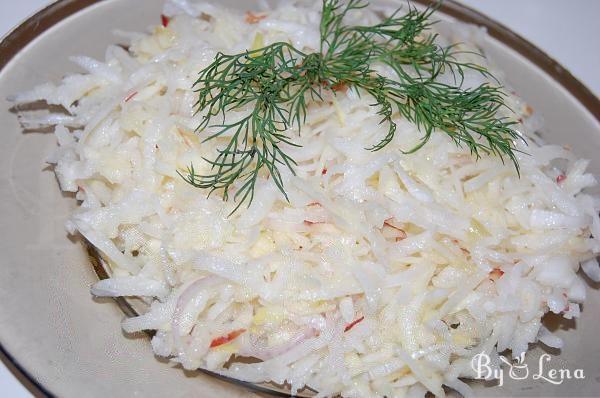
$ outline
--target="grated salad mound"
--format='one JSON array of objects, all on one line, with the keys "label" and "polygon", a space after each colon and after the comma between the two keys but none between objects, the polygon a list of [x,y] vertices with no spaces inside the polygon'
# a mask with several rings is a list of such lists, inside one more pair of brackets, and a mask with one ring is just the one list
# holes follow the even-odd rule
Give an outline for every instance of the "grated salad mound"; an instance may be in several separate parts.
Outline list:
[{"label": "grated salad mound", "polygon": [[[199,71],[212,61],[217,52],[234,53],[279,41],[290,41],[296,48],[314,51],[319,45],[320,4],[282,2],[278,7],[248,14],[205,3],[175,0],[166,3],[164,22],[149,34],[126,34],[131,47],[109,46],[104,62],[81,56],[72,60],[86,72],[69,76],[57,84],[49,83],[15,97],[18,104],[41,100],[64,107],[65,113],[30,112],[22,115],[22,123],[30,127],[54,126],[59,148],[50,158],[63,191],[75,193],[81,204],[66,225],[71,234],[80,233],[100,251],[110,266],[112,277],[93,285],[93,295],[143,298],[148,311],[122,322],[127,333],[153,329],[153,352],[189,369],[203,368],[249,382],[289,383],[293,394],[307,385],[321,396],[374,397],[444,395],[444,385],[468,396],[472,392],[463,380],[475,377],[470,360],[482,351],[490,356],[494,366],[500,366],[499,353],[509,349],[516,358],[535,342],[558,348],[564,343],[543,326],[540,318],[549,311],[570,318],[577,317],[586,294],[583,280],[576,274],[580,266],[593,280],[600,281],[600,269],[595,257],[600,251],[600,198],[581,192],[597,183],[586,170],[588,163],[561,146],[518,143],[521,175],[496,157],[475,158],[444,134],[437,134],[416,154],[404,156],[400,150],[414,147],[423,136],[414,125],[397,117],[398,130],[392,143],[378,153],[364,150],[387,133],[368,97],[350,89],[326,98],[324,104],[311,104],[303,131],[289,133],[301,147],[286,150],[298,163],[295,176],[282,168],[288,203],[266,174],[259,179],[253,204],[229,216],[236,203],[191,187],[177,174],[193,164],[198,175],[210,171],[207,161],[227,139],[202,142],[205,132],[195,133],[203,115],[195,113],[196,95],[191,89]],[[352,16],[363,23],[373,23],[382,7],[375,5]],[[520,99],[509,98],[519,117],[528,118],[528,108]],[[484,77],[467,73],[465,84],[478,84]],[[519,126],[526,138],[531,135],[527,120]],[[235,358],[255,358],[254,364]]]}]

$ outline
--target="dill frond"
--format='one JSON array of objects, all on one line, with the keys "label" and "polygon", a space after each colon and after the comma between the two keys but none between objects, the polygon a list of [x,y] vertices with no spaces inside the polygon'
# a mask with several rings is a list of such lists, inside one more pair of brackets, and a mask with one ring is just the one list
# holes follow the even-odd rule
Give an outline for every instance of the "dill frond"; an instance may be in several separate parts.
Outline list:
[{"label": "dill frond", "polygon": [[[222,191],[224,200],[228,200],[233,184],[239,181],[233,198],[237,203],[234,212],[244,203],[251,204],[255,187],[261,172],[267,172],[287,200],[280,168],[285,167],[293,173],[296,162],[282,149],[288,145],[297,146],[288,134],[294,125],[300,129],[306,118],[309,101],[323,101],[323,90],[333,93],[335,85],[344,84],[372,97],[382,123],[388,126],[387,135],[367,150],[379,151],[393,141],[397,128],[393,118],[396,113],[413,123],[424,133],[417,147],[406,149],[404,153],[414,153],[425,145],[435,131],[447,133],[458,146],[467,146],[477,159],[483,154],[509,158],[518,172],[515,142],[522,137],[512,128],[515,122],[499,116],[499,111],[506,106],[501,88],[487,83],[475,88],[462,88],[465,70],[473,70],[493,79],[487,69],[477,64],[459,61],[455,46],[443,47],[437,44],[437,35],[427,32],[433,23],[430,18],[436,9],[418,10],[410,6],[406,14],[400,16],[400,9],[374,26],[345,26],[344,19],[349,12],[367,7],[368,3],[361,0],[350,0],[344,4],[338,0],[324,0],[320,26],[321,44],[319,52],[307,54],[286,43],[275,43],[265,47],[235,55],[218,54],[210,65],[201,72],[194,86],[198,95],[197,110],[205,115],[197,131],[202,132],[207,126],[217,130],[204,141],[226,136],[229,141],[213,159],[205,159],[211,166],[211,173],[204,175],[197,175],[192,164],[183,178],[195,187]],[[380,75],[372,68],[375,63],[387,64],[396,74],[398,79],[390,79]],[[251,108],[248,115],[235,122],[228,122],[227,112]],[[438,82],[440,75],[450,73],[454,78],[453,84]]]}]

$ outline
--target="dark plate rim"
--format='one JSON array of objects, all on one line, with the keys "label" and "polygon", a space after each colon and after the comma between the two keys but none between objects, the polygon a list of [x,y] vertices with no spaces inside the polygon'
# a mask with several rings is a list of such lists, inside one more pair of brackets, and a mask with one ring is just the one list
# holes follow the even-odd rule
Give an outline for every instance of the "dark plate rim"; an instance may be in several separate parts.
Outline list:
[{"label": "dark plate rim", "polygon": [[[461,4],[454,0],[446,0],[439,7],[440,11],[460,21],[485,27],[489,35],[516,51],[546,73],[562,86],[575,98],[600,122],[600,99],[596,96],[568,70],[551,57],[527,40],[504,25],[471,8]],[[65,19],[88,7],[106,0],[58,0],[28,18],[4,37],[0,43],[0,73],[20,51],[49,29]],[[9,369],[22,384],[36,397],[52,397],[56,396],[47,387],[43,385],[26,369],[20,365],[15,355],[7,351],[0,341],[0,361],[5,363]],[[130,311],[131,307],[123,301],[117,303],[125,313]],[[435,0],[412,0],[418,3],[427,5],[438,4]],[[104,270],[96,265],[95,270],[100,275]]]}]

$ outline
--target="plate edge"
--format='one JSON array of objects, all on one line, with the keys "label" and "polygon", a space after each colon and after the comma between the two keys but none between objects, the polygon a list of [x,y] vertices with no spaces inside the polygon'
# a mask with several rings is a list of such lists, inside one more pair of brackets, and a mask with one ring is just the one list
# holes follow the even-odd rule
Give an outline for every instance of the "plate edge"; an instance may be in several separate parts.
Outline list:
[{"label": "plate edge", "polygon": [[[440,11],[463,22],[486,27],[489,35],[500,41],[526,58],[533,63],[564,88],[585,107],[600,124],[600,99],[595,95],[567,69],[550,56],[526,39],[499,22],[473,9],[454,0],[413,0],[418,4],[438,6]],[[5,68],[20,51],[49,29],[63,20],[92,5],[106,0],[58,0],[28,18],[0,40],[0,74]],[[0,361],[8,364],[8,368],[23,385],[36,397],[56,397],[46,388],[7,351],[0,340]]]}]

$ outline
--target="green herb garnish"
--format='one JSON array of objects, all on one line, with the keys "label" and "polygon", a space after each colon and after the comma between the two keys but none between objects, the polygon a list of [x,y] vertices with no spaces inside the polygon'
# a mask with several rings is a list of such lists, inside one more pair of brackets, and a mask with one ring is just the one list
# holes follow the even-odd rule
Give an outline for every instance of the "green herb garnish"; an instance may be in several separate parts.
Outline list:
[{"label": "green herb garnish", "polygon": [[[397,113],[416,125],[424,134],[420,143],[403,153],[413,153],[425,145],[435,130],[443,131],[451,137],[458,146],[467,145],[473,155],[492,154],[510,159],[518,170],[514,141],[522,138],[512,127],[516,122],[498,116],[498,111],[505,106],[503,93],[499,87],[486,84],[473,88],[462,88],[465,69],[471,69],[491,78],[487,69],[476,64],[457,61],[455,46],[442,47],[436,43],[437,35],[427,32],[432,23],[429,19],[434,9],[420,11],[410,6],[408,13],[400,16],[398,11],[375,26],[345,26],[342,19],[351,11],[369,6],[361,0],[350,0],[345,6],[339,0],[324,0],[320,25],[321,47],[319,52],[307,54],[287,43],[274,43],[263,48],[234,55],[218,54],[213,63],[203,70],[194,86],[199,96],[197,111],[206,113],[197,132],[210,126],[219,128],[218,132],[207,137],[205,141],[227,135],[228,143],[213,160],[205,159],[213,166],[210,175],[197,175],[192,164],[183,178],[196,187],[223,191],[224,200],[228,200],[230,188],[239,179],[242,183],[233,198],[237,203],[234,213],[242,203],[251,203],[259,174],[266,169],[283,195],[287,198],[279,167],[287,167],[293,174],[296,163],[284,150],[286,145],[297,146],[288,134],[290,128],[297,126],[299,130],[307,116],[309,101],[323,101],[324,90],[335,94],[335,88],[344,85],[372,98],[384,123],[389,127],[387,135],[367,150],[377,151],[389,144],[397,130],[392,116]],[[375,63],[385,63],[397,73],[399,79],[393,80],[380,75],[372,68]],[[227,122],[227,111],[251,108],[249,115],[235,122]],[[439,75],[449,72],[454,76],[454,85],[438,81]],[[222,117],[222,124],[211,125],[214,117]]]}]

